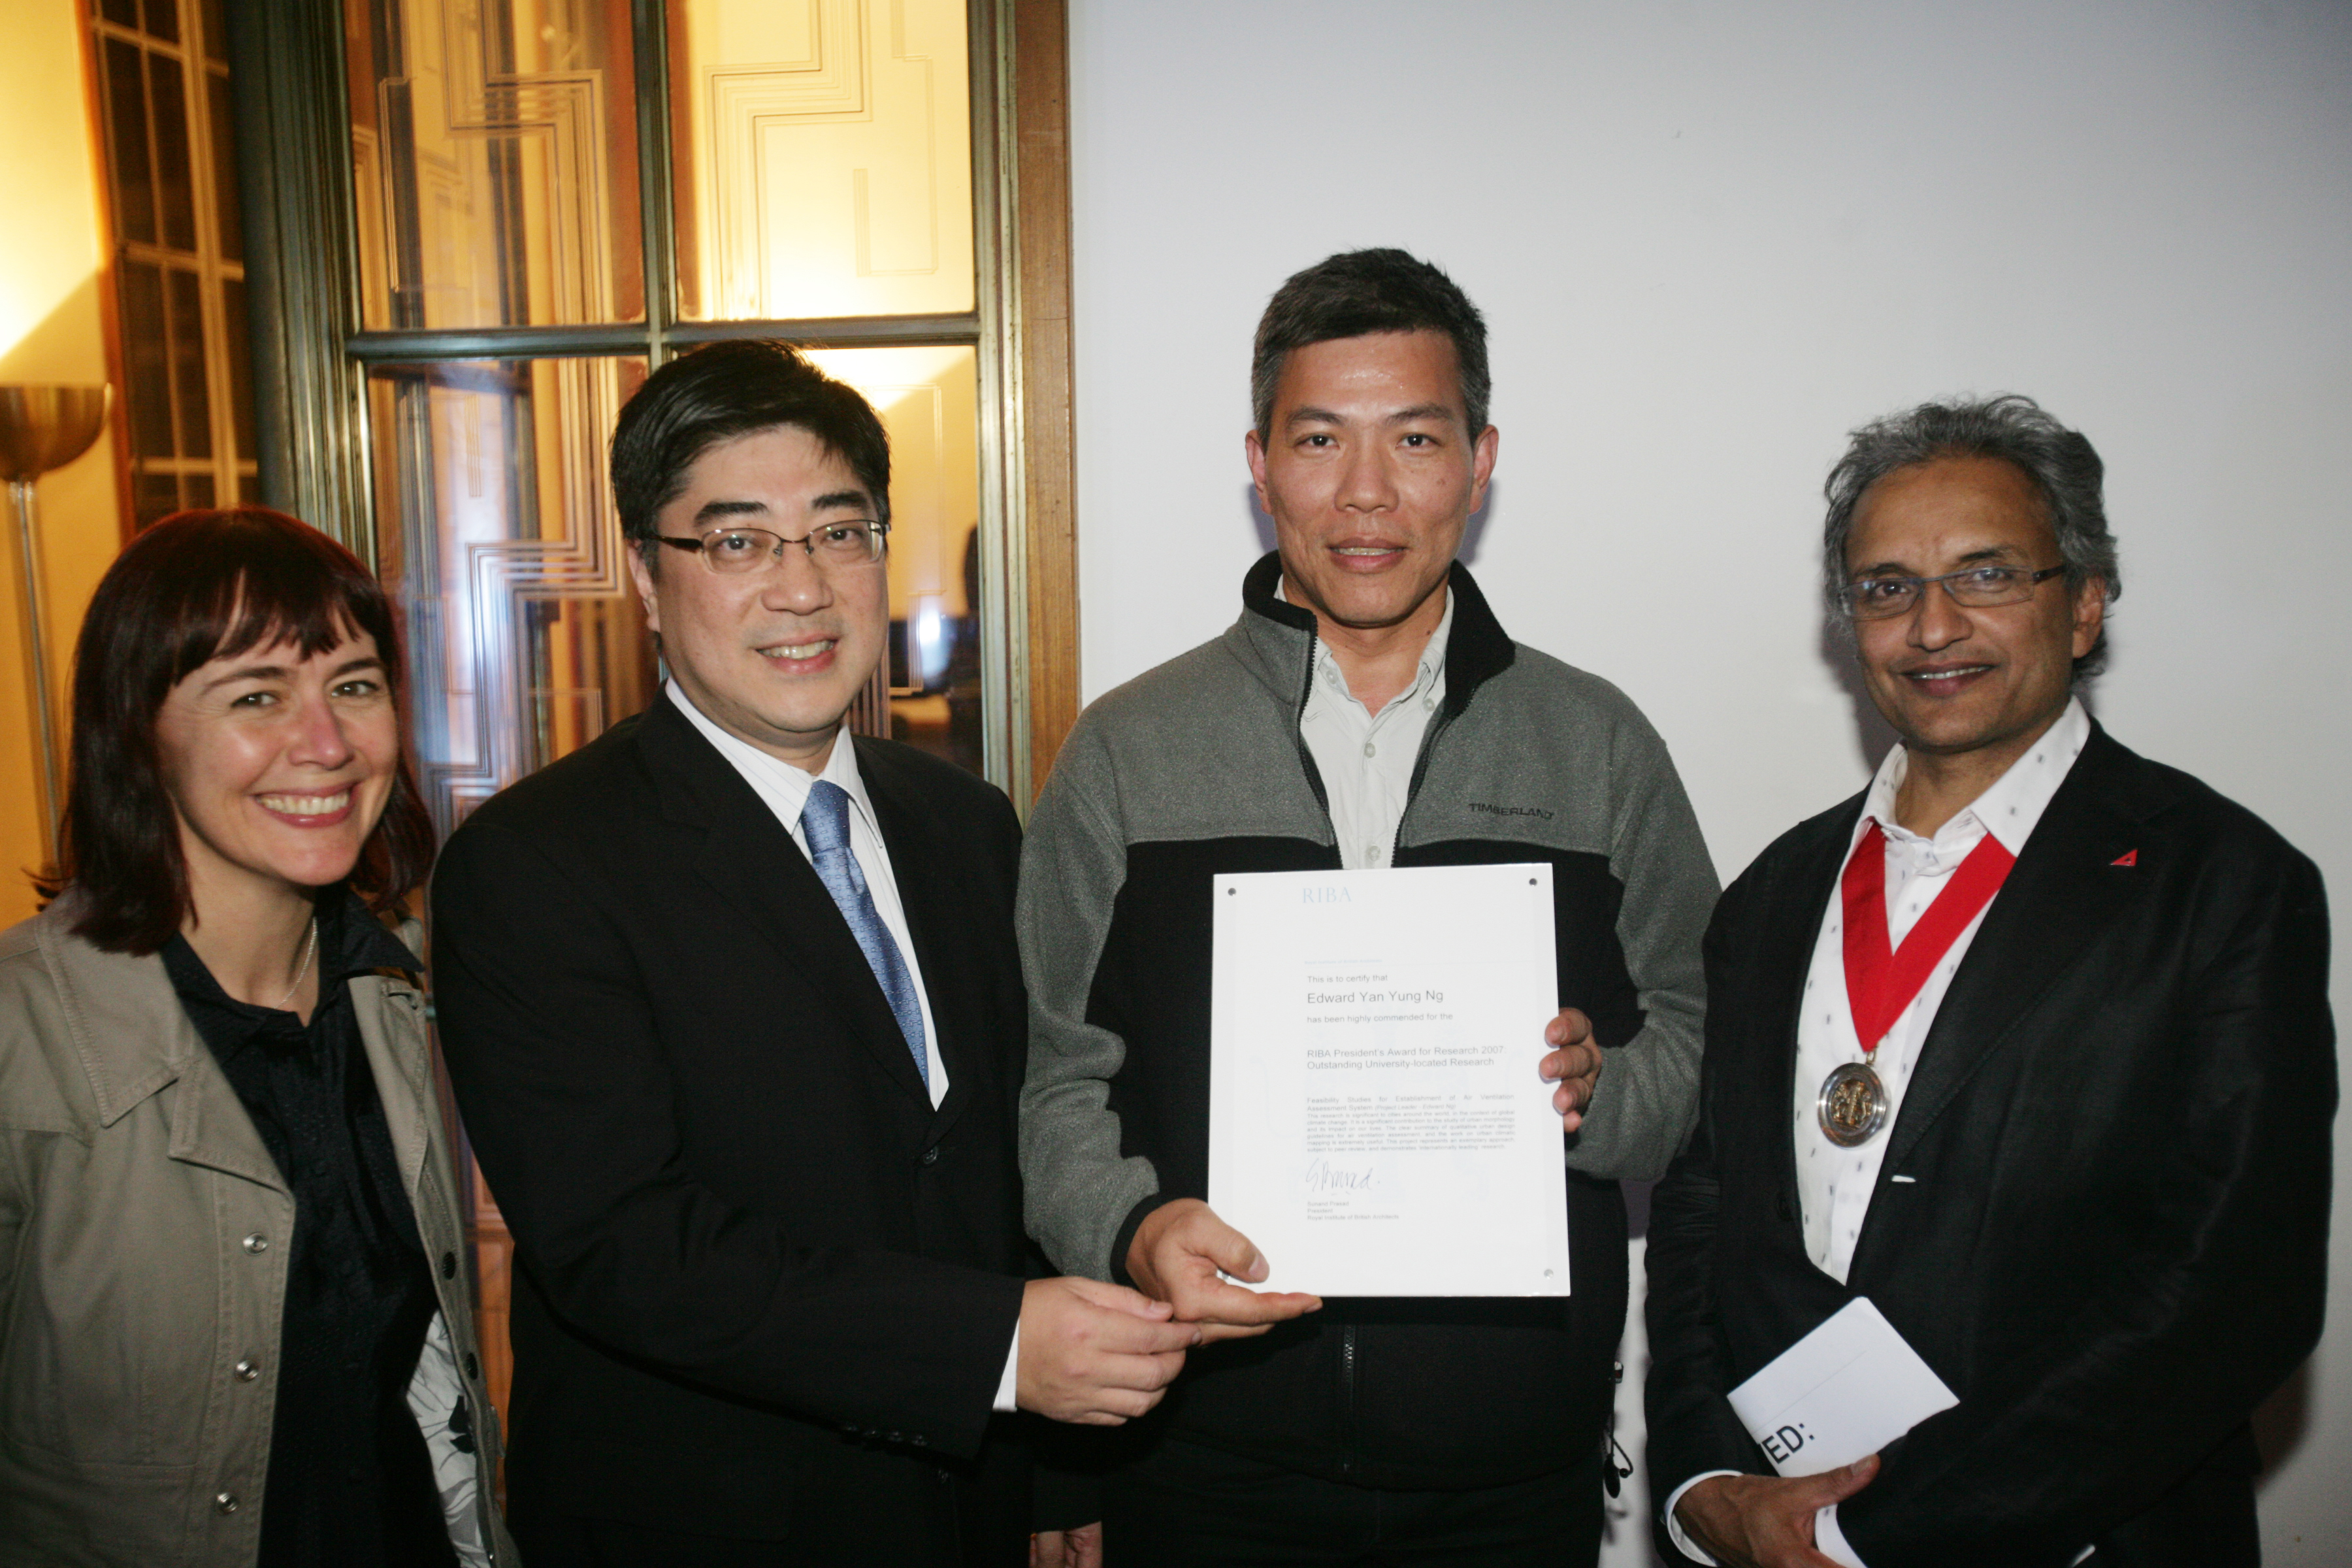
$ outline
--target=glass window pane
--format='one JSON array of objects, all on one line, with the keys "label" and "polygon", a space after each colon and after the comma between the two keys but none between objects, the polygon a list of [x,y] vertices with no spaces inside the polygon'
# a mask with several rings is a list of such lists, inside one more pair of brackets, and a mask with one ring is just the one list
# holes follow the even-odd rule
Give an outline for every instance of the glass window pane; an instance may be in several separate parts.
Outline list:
[{"label": "glass window pane", "polygon": [[880,413],[891,439],[891,527],[888,561],[892,616],[892,735],[980,773],[982,769],[983,719],[979,611],[979,488],[976,352],[968,346],[823,350],[809,356],[829,373],[858,388]]},{"label": "glass window pane", "polygon": [[199,279],[194,272],[172,267],[164,274],[167,289],[170,355],[174,398],[178,417],[178,454],[184,457],[210,458],[213,452],[210,404]]},{"label": "glass window pane", "polygon": [[122,346],[126,363],[126,396],[133,455],[143,458],[173,455],[176,451],[172,416],[168,324],[165,314],[163,268],[125,256],[118,264],[117,285],[122,318]]},{"label": "glass window pane", "polygon": [[681,317],[704,320],[781,320],[963,312],[975,308],[965,5],[962,0],[810,0],[801,5],[742,5],[725,0],[669,0],[667,16],[676,131],[673,168]]},{"label": "glass window pane", "polygon": [[364,325],[370,329],[447,329],[644,320],[629,6],[595,0],[542,0],[491,6],[464,0],[346,0],[356,198],[361,207]]},{"label": "glass window pane", "polygon": [[232,98],[226,76],[209,71],[204,73],[207,86],[211,153],[219,248],[223,259],[234,263],[243,260],[241,205],[237,187],[236,145]]},{"label": "glass window pane", "polygon": [[145,6],[146,31],[152,37],[167,42],[176,42],[180,35],[178,0],[146,0]]},{"label": "glass window pane", "polygon": [[143,529],[181,508],[177,479],[173,475],[135,471],[132,478],[135,529]]},{"label": "glass window pane", "polygon": [[121,238],[129,242],[152,244],[158,237],[147,122],[147,107],[142,68],[143,50],[111,36],[103,41],[103,71],[110,150],[113,162],[116,221]]},{"label": "glass window pane", "polygon": [[149,79],[152,92],[158,187],[162,211],[162,243],[189,253],[196,249],[191,131],[183,68],[178,61],[160,53],[150,53],[148,60]]},{"label": "glass window pane", "polygon": [[642,710],[656,694],[654,657],[642,610],[630,586],[603,458],[619,405],[645,377],[641,360],[593,358],[375,366],[369,377],[379,569],[404,608],[418,773],[436,823],[446,834],[481,799],[593,738],[615,720]]},{"label": "glass window pane", "polygon": [[237,459],[249,460],[256,457],[257,447],[250,336],[245,281],[233,278],[224,278],[221,283],[224,331],[221,351],[228,364]]}]

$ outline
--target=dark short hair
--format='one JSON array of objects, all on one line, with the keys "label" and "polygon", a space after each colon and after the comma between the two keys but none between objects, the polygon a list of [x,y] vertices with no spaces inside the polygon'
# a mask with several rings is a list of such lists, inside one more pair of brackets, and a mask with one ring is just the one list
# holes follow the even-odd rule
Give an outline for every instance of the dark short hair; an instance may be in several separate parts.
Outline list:
[{"label": "dark short hair", "polygon": [[[340,543],[289,516],[256,506],[175,512],[141,533],[108,569],[96,590],[79,633],[73,679],[70,769],[58,863],[36,880],[46,899],[73,889],[76,932],[105,951],[146,954],[159,950],[184,926],[191,905],[186,867],[156,735],[158,713],[175,685],[210,660],[290,641],[309,658],[361,632],[373,638],[396,704],[404,685],[396,618],[387,594],[368,569]],[[392,908],[423,879],[431,864],[435,832],[404,750],[385,807],[351,877],[351,886],[378,911]]]},{"label": "dark short hair", "polygon": [[614,498],[625,538],[636,542],[650,567],[660,553],[653,543],[660,510],[682,492],[689,468],[712,445],[783,425],[803,428],[845,463],[873,500],[878,521],[889,521],[889,453],[887,437],[878,416],[860,393],[822,372],[789,343],[750,339],[714,343],[681,356],[656,370],[627,402],[617,419],[611,446],[610,467]]},{"label": "dark short hair", "polygon": [[[2089,441],[2022,395],[2006,394],[1985,399],[1961,398],[1928,402],[1864,425],[1851,433],[1849,447],[1823,484],[1828,505],[1823,535],[1823,586],[1832,611],[1846,580],[1845,549],[1858,506],[1871,486],[1892,472],[1942,458],[1983,458],[2008,462],[2027,479],[2041,498],[2072,592],[2097,578],[2109,603],[2120,596],[2121,584],[2116,542],[2109,530],[2103,500],[2104,464]],[[2098,642],[2072,666],[2076,680],[2095,675],[2104,665],[2106,650],[2104,626]]]},{"label": "dark short hair", "polygon": [[1263,314],[1255,339],[1251,382],[1254,425],[1262,442],[1270,437],[1276,391],[1288,353],[1314,343],[1377,333],[1432,331],[1446,333],[1454,346],[1459,385],[1469,433],[1475,437],[1486,427],[1491,387],[1484,319],[1464,292],[1442,269],[1397,248],[1373,248],[1337,254],[1291,276],[1275,293]]}]

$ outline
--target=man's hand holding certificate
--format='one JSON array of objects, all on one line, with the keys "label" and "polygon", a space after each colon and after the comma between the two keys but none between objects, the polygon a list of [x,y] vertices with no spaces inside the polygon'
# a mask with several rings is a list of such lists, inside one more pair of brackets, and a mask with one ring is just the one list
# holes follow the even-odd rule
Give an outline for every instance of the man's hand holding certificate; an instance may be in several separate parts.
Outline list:
[{"label": "man's hand holding certificate", "polygon": [[[1204,1279],[1193,1279],[1195,1304],[1214,1321],[1260,1322],[1307,1309],[1304,1289],[1347,1295],[1565,1295],[1570,1287],[1559,1131],[1590,1099],[1599,1057],[1580,1014],[1557,1014],[1549,867],[1534,864],[1362,872],[1281,873],[1217,879],[1209,1205],[1171,1205],[1139,1228],[1129,1258],[1131,1275],[1202,1274],[1212,1253],[1225,1310],[1265,1315],[1223,1317]],[[1285,1295],[1253,1295],[1231,1281],[1266,1282]],[[1187,1233],[1206,1250],[1180,1249],[1171,1243]]]}]

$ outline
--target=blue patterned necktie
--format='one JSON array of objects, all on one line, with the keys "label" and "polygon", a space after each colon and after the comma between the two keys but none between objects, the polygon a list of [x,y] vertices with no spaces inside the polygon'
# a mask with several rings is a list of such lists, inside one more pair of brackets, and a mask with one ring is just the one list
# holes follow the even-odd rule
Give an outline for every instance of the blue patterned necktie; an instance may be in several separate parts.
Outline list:
[{"label": "blue patterned necktie", "polygon": [[929,1089],[928,1059],[920,1005],[912,978],[898,946],[876,909],[865,876],[849,845],[847,816],[851,802],[845,789],[828,780],[814,783],[800,821],[815,869],[850,928],[892,1009],[925,1087]]}]

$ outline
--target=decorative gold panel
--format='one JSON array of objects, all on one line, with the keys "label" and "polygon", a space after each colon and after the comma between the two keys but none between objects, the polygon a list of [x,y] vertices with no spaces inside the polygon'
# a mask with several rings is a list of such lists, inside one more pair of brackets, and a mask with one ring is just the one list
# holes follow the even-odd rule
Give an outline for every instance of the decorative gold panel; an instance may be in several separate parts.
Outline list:
[{"label": "decorative gold panel", "polygon": [[437,824],[446,834],[480,800],[593,739],[614,721],[643,709],[656,691],[654,652],[628,575],[604,468],[605,443],[620,405],[646,375],[638,360],[551,359],[381,366],[369,378],[377,486],[379,569],[404,608],[418,773]]},{"label": "decorative gold panel", "polygon": [[673,0],[667,10],[674,108],[683,119],[673,150],[680,317],[689,320],[780,320],[966,312],[975,308],[965,8],[960,0],[794,0],[754,6],[717,0]]},{"label": "decorative gold panel", "polygon": [[644,316],[629,8],[598,0],[347,0],[346,17],[364,323],[369,330],[475,328],[642,321]]}]

